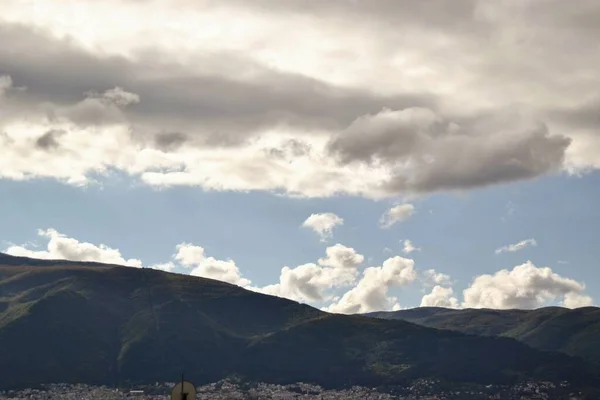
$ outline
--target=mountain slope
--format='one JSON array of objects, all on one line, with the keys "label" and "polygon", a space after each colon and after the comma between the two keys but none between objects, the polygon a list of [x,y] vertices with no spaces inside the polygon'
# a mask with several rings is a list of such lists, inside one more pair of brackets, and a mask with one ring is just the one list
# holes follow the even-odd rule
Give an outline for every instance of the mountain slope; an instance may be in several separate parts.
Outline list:
[{"label": "mountain slope", "polygon": [[332,315],[288,300],[260,294],[218,281],[152,270],[104,265],[18,259],[3,256],[0,270],[0,388],[50,382],[116,383],[125,381],[148,382],[171,380],[182,372],[199,383],[218,379],[233,374],[264,381],[291,382],[302,380],[329,385],[398,383],[418,377],[429,377],[468,382],[503,382],[524,378],[568,380],[585,384],[598,385],[597,373],[582,362],[560,354],[540,352],[510,339],[478,337],[427,328],[403,321],[388,321],[358,316]]},{"label": "mountain slope", "polygon": [[600,363],[600,308],[594,307],[586,307],[573,310],[559,307],[548,307],[535,310],[500,310],[478,309],[455,310],[429,307],[401,311],[372,313],[367,316],[385,319],[397,319],[412,322],[423,326],[450,330],[479,335],[508,337],[516,339],[528,345],[542,350],[553,351],[559,351],[573,356],[577,356],[596,363]]},{"label": "mountain slope", "polygon": [[[454,381],[499,383],[526,376],[533,379],[563,379],[571,381],[579,379],[578,371],[586,375],[584,365],[566,356],[558,358],[555,353],[543,353],[510,339],[478,337],[420,327],[400,321],[387,323],[358,316],[327,315],[284,331],[278,332],[263,339],[250,348],[250,358],[269,361],[259,364],[261,372],[267,371],[273,380],[284,381],[287,375],[299,376],[301,380],[320,382],[325,377],[336,384],[345,384],[357,381],[372,385],[383,383],[397,383],[423,377],[430,377]],[[280,355],[290,355],[294,363]]]}]

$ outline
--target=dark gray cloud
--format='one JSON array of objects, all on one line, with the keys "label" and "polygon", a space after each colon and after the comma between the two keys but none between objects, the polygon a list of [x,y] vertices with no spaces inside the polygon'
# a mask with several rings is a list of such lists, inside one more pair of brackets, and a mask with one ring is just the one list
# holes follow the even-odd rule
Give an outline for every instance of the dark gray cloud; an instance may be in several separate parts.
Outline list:
[{"label": "dark gray cloud", "polygon": [[600,135],[600,98],[575,107],[556,109],[548,113],[548,118],[555,118],[562,122],[567,124],[567,125],[590,130],[595,131]]},{"label": "dark gray cloud", "polygon": [[344,164],[364,163],[388,166],[394,171],[386,189],[391,193],[406,192],[430,192],[444,190],[469,189],[482,186],[536,177],[559,169],[563,164],[566,151],[572,140],[562,135],[551,135],[545,124],[521,125],[519,121],[510,121],[508,117],[498,118],[479,116],[470,120],[461,120],[462,126],[446,121],[428,109],[408,109],[399,111],[387,110],[379,114],[359,119],[346,130],[335,136],[329,145],[329,151]]},{"label": "dark gray cloud", "polygon": [[38,138],[35,143],[37,148],[47,151],[57,149],[60,145],[58,139],[60,136],[65,134],[65,131],[59,130],[50,130]]},{"label": "dark gray cloud", "polygon": [[118,86],[140,96],[140,104],[130,104],[123,113],[131,123],[138,125],[138,131],[153,132],[175,131],[204,136],[206,144],[232,144],[244,139],[259,129],[282,124],[301,129],[338,129],[346,126],[358,116],[379,111],[384,107],[403,108],[417,105],[434,107],[433,97],[424,93],[393,96],[380,96],[360,90],[338,88],[308,77],[272,71],[246,60],[226,54],[211,56],[205,63],[242,72],[247,69],[258,70],[257,78],[250,81],[235,80],[239,74],[233,73],[226,77],[210,73],[203,74],[193,73],[181,65],[160,63],[152,52],[139,55],[139,60],[134,62],[118,57],[97,57],[76,48],[67,41],[53,39],[18,25],[0,24],[0,42],[12,44],[0,48],[0,73],[10,75],[16,85],[28,87],[22,98],[23,103],[37,104],[49,102],[65,107],[80,102],[77,109],[70,109],[69,118],[81,124],[111,123],[120,118],[120,112],[93,98],[83,102],[84,93],[103,93]]},{"label": "dark gray cloud", "polygon": [[[342,20],[350,18],[357,19],[359,23],[373,23],[377,24],[388,23],[399,28],[398,23],[416,26],[426,25],[427,29],[440,30],[454,29],[458,31],[464,31],[472,28],[473,23],[477,23],[475,12],[479,0],[422,0],[418,1],[388,0],[355,1],[341,0],[256,0],[249,2],[242,0],[233,0],[227,3],[241,7],[266,12],[274,12],[310,15],[321,18],[326,17]],[[206,2],[201,5],[193,0],[175,0],[176,3],[194,7],[200,7],[205,6]],[[219,5],[218,0],[211,0],[212,5]],[[465,22],[471,22],[471,26],[466,26]]]},{"label": "dark gray cloud", "polygon": [[457,136],[452,135],[440,143],[429,153],[424,153],[425,157],[416,160],[408,175],[400,175],[391,181],[389,187],[390,192],[408,191],[417,192],[430,192],[444,190],[461,190],[533,178],[549,173],[558,171],[562,166],[565,159],[565,153],[571,142],[570,138],[558,135],[550,136],[544,126],[528,131],[524,131],[512,136],[497,134],[489,138]]},{"label": "dark gray cloud", "polygon": [[435,134],[434,131],[444,127],[435,121],[438,116],[429,109],[419,108],[411,108],[403,110],[385,110],[378,114],[359,118],[344,131],[333,138],[329,145],[329,152],[338,155],[343,163],[349,163],[353,161],[373,162],[381,160],[386,161],[391,161],[406,157],[415,151],[420,141],[420,135],[430,136]]},{"label": "dark gray cloud", "polygon": [[185,143],[190,138],[185,133],[177,132],[172,132],[168,133],[164,132],[162,133],[158,133],[154,138],[154,142],[158,148],[162,150],[169,151],[176,149]]}]

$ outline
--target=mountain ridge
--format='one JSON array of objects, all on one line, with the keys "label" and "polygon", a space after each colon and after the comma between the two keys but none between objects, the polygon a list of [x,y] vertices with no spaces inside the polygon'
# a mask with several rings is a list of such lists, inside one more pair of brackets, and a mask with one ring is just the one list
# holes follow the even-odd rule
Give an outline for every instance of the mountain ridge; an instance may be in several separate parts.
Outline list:
[{"label": "mountain ridge", "polygon": [[484,336],[510,337],[520,341],[532,347],[547,351],[555,351],[582,358],[600,365],[600,308],[591,306],[572,309],[554,306],[531,310],[455,309],[428,307],[386,312],[377,312],[365,314],[366,316],[384,319],[400,319],[428,327]]},{"label": "mountain ridge", "polygon": [[253,292],[224,282],[155,270],[100,264],[13,258],[0,256],[0,371],[0,388],[56,382],[75,383],[155,382],[178,376],[183,371],[197,383],[215,381],[232,374],[266,382],[288,383],[303,380],[328,386],[398,384],[417,378],[427,377],[464,382],[510,382],[523,379],[567,380],[580,384],[600,386],[598,371],[582,361],[558,353],[540,352],[510,338],[479,337],[424,327],[405,321],[388,321],[357,315],[328,314],[312,307],[281,298]]}]

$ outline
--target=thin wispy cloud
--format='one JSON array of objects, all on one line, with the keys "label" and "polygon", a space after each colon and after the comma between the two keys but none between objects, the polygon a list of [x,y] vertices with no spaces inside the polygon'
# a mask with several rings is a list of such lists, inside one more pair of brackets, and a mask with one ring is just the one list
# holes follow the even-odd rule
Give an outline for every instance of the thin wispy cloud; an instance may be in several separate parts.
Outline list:
[{"label": "thin wispy cloud", "polygon": [[499,254],[503,253],[510,252],[510,253],[519,251],[527,247],[533,247],[537,246],[537,242],[534,238],[530,238],[519,242],[514,244],[508,244],[510,245],[503,246],[495,250],[495,254]]}]

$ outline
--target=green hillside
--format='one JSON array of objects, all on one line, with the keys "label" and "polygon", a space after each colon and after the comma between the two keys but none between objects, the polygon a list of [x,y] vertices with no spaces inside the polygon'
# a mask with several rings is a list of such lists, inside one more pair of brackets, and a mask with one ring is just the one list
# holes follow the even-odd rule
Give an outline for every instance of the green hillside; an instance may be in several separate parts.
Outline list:
[{"label": "green hillside", "polygon": [[598,375],[585,363],[561,354],[537,351],[512,339],[473,336],[427,328],[403,321],[389,321],[358,316],[332,315],[288,300],[256,293],[218,281],[145,269],[103,265],[17,259],[2,255],[0,264],[0,388],[55,382],[80,382],[113,384],[119,382],[151,382],[169,380],[183,372],[199,384],[232,375],[269,382],[310,381],[328,386],[399,383],[419,377],[430,377],[463,382],[505,382],[528,378],[569,381],[587,385],[599,385]]},{"label": "green hillside", "polygon": [[394,319],[407,321],[424,326],[450,330],[479,335],[508,337],[516,339],[531,346],[542,350],[557,351],[580,357],[592,362],[600,363],[600,308],[594,307],[586,307],[573,310],[559,307],[547,307],[535,310],[502,310],[476,309],[456,310],[440,308],[420,308],[390,312],[383,312],[368,314],[370,316],[385,319]]}]

